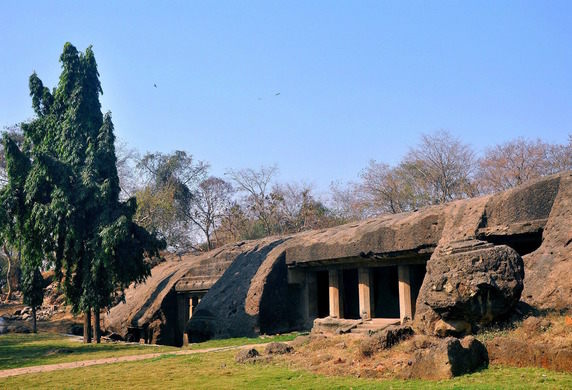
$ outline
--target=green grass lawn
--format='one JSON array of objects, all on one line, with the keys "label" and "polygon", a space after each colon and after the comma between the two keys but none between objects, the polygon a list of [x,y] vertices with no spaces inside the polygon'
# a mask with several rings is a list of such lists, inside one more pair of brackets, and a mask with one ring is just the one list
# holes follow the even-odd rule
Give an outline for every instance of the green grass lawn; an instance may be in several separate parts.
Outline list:
[{"label": "green grass lawn", "polygon": [[0,336],[0,369],[5,369],[84,360],[159,352],[166,352],[180,350],[177,348],[113,343],[91,344],[84,344],[72,338],[53,334],[43,334],[9,334]]},{"label": "green grass lawn", "polygon": [[189,347],[194,350],[198,349],[211,348],[225,347],[245,345],[250,344],[258,344],[274,342],[282,342],[291,341],[301,334],[299,333],[295,332],[281,335],[266,336],[262,336],[254,338],[244,338],[246,337],[238,338],[220,339],[210,340],[202,343],[190,344]]},{"label": "green grass lawn", "polygon": [[493,367],[487,370],[446,381],[392,381],[365,379],[346,377],[328,377],[303,371],[291,370],[282,365],[270,363],[258,364],[236,364],[234,360],[235,350],[195,355],[179,356],[166,355],[159,358],[135,362],[104,365],[39,374],[24,375],[0,380],[0,389],[30,389],[34,388],[57,389],[219,389],[273,388],[278,389],[327,389],[338,388],[371,389],[375,388],[386,389],[477,389],[572,388],[572,374],[557,373],[539,369],[521,369],[501,367]]},{"label": "green grass lawn", "polygon": [[[235,364],[234,359],[236,350],[193,355],[177,356],[169,354],[156,358],[137,362],[119,363],[36,374],[23,375],[0,380],[0,389],[30,389],[35,388],[58,389],[197,389],[233,389],[256,388],[299,389],[327,389],[338,388],[369,389],[373,388],[390,389],[470,389],[474,388],[485,389],[572,388],[572,373],[559,373],[533,368],[521,369],[495,366],[477,373],[445,381],[421,381],[377,380],[348,377],[329,377],[305,371],[289,369],[282,363]],[[158,352],[175,352],[179,348],[115,344],[86,345],[61,336],[41,334],[37,335],[12,335],[0,336],[0,369],[128,355]],[[264,338],[242,338],[212,341],[191,345],[192,349],[220,347],[294,339],[295,334]]]},{"label": "green grass lawn", "polygon": [[[66,362],[151,353],[178,351],[179,348],[164,346],[152,346],[117,343],[84,344],[72,338],[53,334],[9,334],[0,336],[0,370],[5,369]],[[294,339],[298,334],[292,333],[278,336],[251,338],[236,338],[217,340],[212,340],[202,343],[191,344],[188,348],[195,349],[237,346],[249,344],[266,343],[274,341],[288,341]]]}]

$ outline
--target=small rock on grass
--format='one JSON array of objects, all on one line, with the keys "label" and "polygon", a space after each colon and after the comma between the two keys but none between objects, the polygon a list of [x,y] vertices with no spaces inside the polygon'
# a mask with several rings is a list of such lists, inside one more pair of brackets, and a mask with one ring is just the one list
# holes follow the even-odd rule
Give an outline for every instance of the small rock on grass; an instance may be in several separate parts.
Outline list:
[{"label": "small rock on grass", "polygon": [[235,361],[238,363],[244,363],[255,362],[255,359],[260,356],[259,352],[254,348],[249,348],[251,349],[243,349],[239,351],[235,357]]},{"label": "small rock on grass", "polygon": [[293,351],[293,347],[285,343],[276,342],[272,342],[267,345],[265,349],[265,353],[269,355],[276,354],[287,354],[292,352]]}]

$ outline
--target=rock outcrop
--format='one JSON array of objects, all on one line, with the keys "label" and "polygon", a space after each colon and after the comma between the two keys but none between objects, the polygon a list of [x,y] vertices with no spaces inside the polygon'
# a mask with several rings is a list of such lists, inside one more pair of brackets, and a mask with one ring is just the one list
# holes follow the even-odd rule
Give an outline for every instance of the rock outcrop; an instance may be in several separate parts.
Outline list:
[{"label": "rock outcrop", "polygon": [[420,308],[416,315],[416,322],[424,331],[441,336],[461,336],[511,312],[519,300],[523,289],[524,275],[524,262],[515,250],[505,245],[495,245],[481,241],[469,240],[470,241],[454,242],[434,253],[427,265],[427,272],[418,299]]},{"label": "rock outcrop", "polygon": [[149,343],[179,345],[182,340],[182,330],[178,328],[177,295],[177,287],[189,290],[206,291],[217,281],[239,254],[250,248],[250,244],[238,243],[226,246],[203,255],[168,256],[165,262],[161,263],[152,269],[150,277],[144,283],[131,286],[125,293],[124,301],[113,307],[103,318],[103,330],[110,333],[115,333],[128,341],[138,341],[142,339]]},{"label": "rock outcrop", "polygon": [[435,380],[448,379],[457,376],[473,372],[488,367],[489,361],[488,353],[486,347],[479,341],[473,337],[467,337],[461,340],[451,337],[437,341],[426,348],[421,348],[415,351],[414,355],[407,368],[405,368],[398,376],[407,379],[428,379]]},{"label": "rock outcrop", "polygon": [[[268,309],[268,317],[274,316],[275,320],[266,322],[262,321],[262,333],[274,333],[289,329],[288,325],[280,328],[280,322],[289,319],[289,313],[282,314],[289,308],[287,290],[284,294],[281,290],[286,285],[286,275],[273,282],[273,288],[265,289],[265,282],[260,282],[256,289],[257,280],[268,276],[272,272],[274,263],[280,256],[281,252],[275,250],[285,239],[269,238],[250,242],[235,259],[223,275],[212,287],[209,292],[201,301],[186,328],[190,341],[196,342],[212,338],[239,337],[244,336],[251,337],[261,333],[261,322],[259,316],[259,309],[262,304],[263,293],[272,294],[278,292],[277,296],[272,302],[272,307]],[[265,270],[261,276],[261,270]]]},{"label": "rock outcrop", "polygon": [[405,325],[399,326],[391,326],[381,331],[375,333],[363,339],[360,344],[360,352],[363,356],[370,357],[375,353],[385,349],[388,349],[404,340],[412,337],[414,333],[412,327]]},{"label": "rock outcrop", "polygon": [[169,262],[159,265],[146,283],[130,288],[126,293],[126,302],[112,308],[106,322],[107,328],[124,337],[137,328],[148,341],[166,342],[181,336],[169,333],[176,315],[173,311],[175,294],[198,289],[208,292],[200,302],[186,328],[190,336],[200,338],[240,336],[282,332],[307,327],[309,322],[303,320],[304,281],[289,278],[298,271],[312,267],[363,266],[372,267],[412,262],[427,264],[427,274],[421,285],[415,307],[415,325],[429,333],[437,331],[442,335],[467,333],[474,327],[504,315],[519,298],[536,308],[561,309],[572,307],[572,171],[533,181],[503,193],[423,208],[417,211],[385,216],[332,228],[233,244],[198,256],[185,256],[180,262]]}]

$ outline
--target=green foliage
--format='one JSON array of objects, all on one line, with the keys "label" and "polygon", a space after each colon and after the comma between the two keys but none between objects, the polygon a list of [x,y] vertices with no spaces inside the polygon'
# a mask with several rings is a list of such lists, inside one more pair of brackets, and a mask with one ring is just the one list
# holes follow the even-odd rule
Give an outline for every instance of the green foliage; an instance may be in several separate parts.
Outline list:
[{"label": "green foliage", "polygon": [[136,220],[148,229],[156,232],[167,241],[170,247],[182,249],[190,249],[191,206],[196,196],[198,187],[206,175],[208,165],[200,161],[196,162],[192,156],[183,151],[176,151],[171,154],[153,153],[148,153],[137,163],[137,168],[146,185],[136,193],[139,206],[137,211]]},{"label": "green foliage", "polygon": [[144,254],[155,255],[162,244],[133,222],[136,206],[135,199],[119,202],[119,179],[117,174],[113,127],[110,113],[102,114],[99,96],[102,92],[95,57],[90,46],[81,54],[71,43],[66,43],[60,59],[62,70],[57,88],[50,92],[35,73],[30,77],[29,87],[36,118],[29,123],[23,124],[24,141],[21,150],[10,138],[5,138],[6,159],[9,182],[0,199],[7,208],[7,213],[14,227],[14,241],[21,245],[25,268],[31,273],[25,278],[28,287],[34,285],[34,273],[46,259],[54,265],[57,278],[63,282],[64,292],[74,311],[98,310],[109,305],[115,293],[125,288],[133,281],[141,281],[151,272],[144,260]]}]

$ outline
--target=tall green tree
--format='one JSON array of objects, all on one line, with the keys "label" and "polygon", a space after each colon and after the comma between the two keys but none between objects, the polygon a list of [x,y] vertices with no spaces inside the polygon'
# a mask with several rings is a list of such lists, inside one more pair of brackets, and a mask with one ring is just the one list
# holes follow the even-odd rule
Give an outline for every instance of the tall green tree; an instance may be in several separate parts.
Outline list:
[{"label": "tall green tree", "polygon": [[[95,317],[95,338],[98,343],[100,338],[99,317],[100,311],[111,304],[115,294],[123,290],[132,282],[142,282],[151,271],[144,259],[144,255],[155,255],[162,244],[144,229],[133,222],[136,206],[135,198],[120,202],[112,119],[109,113],[103,115],[98,97],[102,92],[95,57],[90,46],[81,54],[71,43],[66,43],[60,59],[62,70],[57,87],[50,91],[35,73],[29,78],[30,94],[36,116],[31,122],[22,126],[24,141],[22,149],[28,158],[30,168],[24,183],[25,206],[28,213],[24,219],[24,232],[19,235],[22,241],[24,263],[40,257],[53,264],[56,276],[61,283],[68,302],[75,313],[84,312],[84,342],[90,342],[91,316],[92,309]],[[24,153],[17,148],[13,154]],[[12,152],[6,149],[7,158]]]}]

